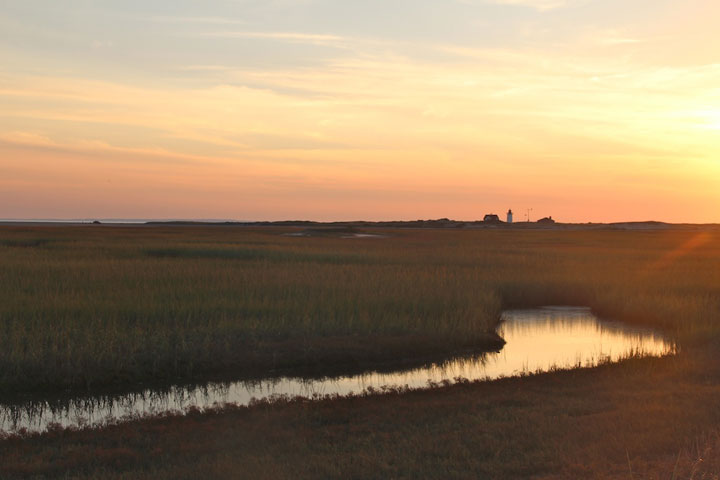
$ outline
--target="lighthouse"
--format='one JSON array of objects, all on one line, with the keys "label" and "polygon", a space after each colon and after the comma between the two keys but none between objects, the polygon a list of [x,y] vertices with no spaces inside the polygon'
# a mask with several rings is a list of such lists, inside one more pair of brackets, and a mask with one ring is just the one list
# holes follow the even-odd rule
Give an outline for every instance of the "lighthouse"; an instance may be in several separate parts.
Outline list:
[{"label": "lighthouse", "polygon": [[509,224],[513,222],[513,213],[511,209],[509,209],[507,213],[507,223],[509,223]]}]

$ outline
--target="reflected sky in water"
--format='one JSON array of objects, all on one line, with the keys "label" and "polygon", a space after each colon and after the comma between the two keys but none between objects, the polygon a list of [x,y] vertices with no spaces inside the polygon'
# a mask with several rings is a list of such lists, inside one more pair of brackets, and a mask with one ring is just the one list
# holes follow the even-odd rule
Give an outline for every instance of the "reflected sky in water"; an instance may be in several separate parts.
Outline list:
[{"label": "reflected sky in water", "polygon": [[312,397],[320,395],[359,393],[368,388],[378,389],[384,386],[420,388],[460,377],[470,380],[491,379],[549,370],[555,368],[592,367],[601,362],[616,361],[631,355],[660,356],[674,352],[674,343],[656,331],[598,319],[588,308],[566,307],[546,307],[537,309],[506,311],[497,332],[508,342],[500,352],[452,359],[441,364],[431,364],[426,367],[387,373],[371,372],[352,376],[310,380],[298,378],[280,378],[249,382],[211,383],[201,387],[172,387],[161,391],[153,390],[121,396],[99,396],[52,402],[37,401],[19,405],[0,405],[0,431],[14,431],[23,428],[33,431],[43,431],[51,422],[65,426],[92,425],[104,422],[195,407],[202,408],[224,403],[247,404],[253,399],[262,399],[277,395]]}]

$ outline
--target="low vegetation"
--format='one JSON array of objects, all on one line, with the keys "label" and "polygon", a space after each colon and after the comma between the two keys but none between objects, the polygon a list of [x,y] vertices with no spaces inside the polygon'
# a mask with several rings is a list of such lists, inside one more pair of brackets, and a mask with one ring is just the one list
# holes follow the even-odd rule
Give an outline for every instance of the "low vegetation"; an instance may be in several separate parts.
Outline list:
[{"label": "low vegetation", "polygon": [[41,435],[0,437],[0,478],[154,479],[183,478],[475,478],[720,479],[720,233],[711,231],[643,231],[382,230],[387,238],[285,237],[290,228],[122,227],[83,228],[5,228],[0,230],[0,393],[69,387],[118,386],[224,373],[266,372],[270,367],[339,364],[343,370],[375,361],[487,345],[503,308],[555,304],[588,305],[602,315],[661,328],[679,338],[680,354],[670,358],[634,358],[620,364],[483,383],[463,383],[427,391],[397,391],[318,401],[285,400],[140,420],[97,429],[51,430]]},{"label": "low vegetation", "polygon": [[437,479],[673,479],[718,480],[720,473],[720,367],[715,357],[706,351],[665,358],[633,359],[620,364],[483,383],[462,383],[426,391],[398,392],[315,401],[267,401],[251,407],[232,407],[119,424],[103,429],[74,431],[55,429],[43,435],[0,440],[0,478],[129,479],[296,479],[300,478]]},{"label": "low vegetation", "polygon": [[591,305],[600,314],[662,328],[686,342],[717,335],[720,330],[720,234],[709,232],[414,230],[383,230],[384,238],[290,237],[281,235],[293,229],[224,227],[89,227],[1,228],[0,237],[0,392],[117,386],[209,376],[266,374],[269,369],[320,366],[351,369],[379,361],[485,347],[496,340],[492,333],[503,308],[551,304]]}]

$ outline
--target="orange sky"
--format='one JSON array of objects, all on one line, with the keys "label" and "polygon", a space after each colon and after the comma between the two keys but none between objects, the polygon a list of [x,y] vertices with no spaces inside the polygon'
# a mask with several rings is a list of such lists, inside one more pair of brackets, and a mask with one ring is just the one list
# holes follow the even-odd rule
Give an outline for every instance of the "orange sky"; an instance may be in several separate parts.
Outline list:
[{"label": "orange sky", "polygon": [[720,5],[709,0],[670,1],[566,0],[419,0],[411,7],[400,1],[285,0],[276,2],[156,2],[150,7],[112,0],[90,7],[77,0],[54,6],[35,0],[0,7],[0,28],[9,33],[0,40],[0,218],[204,218],[252,220],[307,219],[314,220],[452,218],[470,220],[512,208],[520,220],[531,207],[533,218],[550,215],[563,222],[658,220],[677,222],[720,222],[720,34],[715,25]]}]

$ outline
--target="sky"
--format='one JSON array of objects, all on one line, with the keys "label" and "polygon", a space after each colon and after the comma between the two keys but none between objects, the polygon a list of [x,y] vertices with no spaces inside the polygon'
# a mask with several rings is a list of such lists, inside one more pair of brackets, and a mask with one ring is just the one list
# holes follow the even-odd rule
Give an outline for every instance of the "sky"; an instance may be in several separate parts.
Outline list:
[{"label": "sky", "polygon": [[720,2],[713,0],[311,0],[0,0],[0,218],[203,218],[249,220],[370,220],[450,218],[469,221],[512,208],[518,221],[548,216],[567,223],[654,220],[674,222],[720,222]]}]

